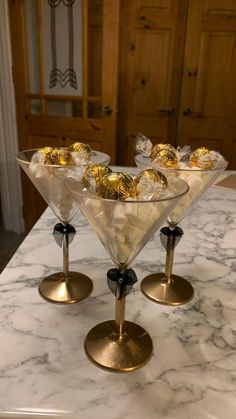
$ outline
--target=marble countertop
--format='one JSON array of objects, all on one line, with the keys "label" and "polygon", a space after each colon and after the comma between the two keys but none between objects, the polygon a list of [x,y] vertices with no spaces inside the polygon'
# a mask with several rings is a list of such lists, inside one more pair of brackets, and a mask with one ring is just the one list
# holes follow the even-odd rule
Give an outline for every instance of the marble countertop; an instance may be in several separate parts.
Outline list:
[{"label": "marble countertop", "polygon": [[127,297],[126,319],[133,321],[146,328],[153,340],[155,354],[144,367],[131,373],[120,374],[103,371],[92,364],[85,355],[83,344],[87,332],[97,323],[114,318],[114,297],[108,290],[105,279],[107,270],[112,266],[109,257],[83,217],[79,214],[73,223],[77,228],[77,234],[70,248],[70,268],[85,273],[93,279],[94,287],[91,296],[84,302],[66,306],[49,304],[40,298],[37,287],[43,277],[62,268],[62,251],[56,244],[51,232],[57,220],[48,208],[20,247],[0,277],[0,418],[36,418],[60,417],[74,419],[93,419],[97,417],[108,419],[235,419],[236,413],[236,190],[213,186],[181,224],[185,234],[175,252],[174,273],[187,277],[196,291],[193,300],[186,305],[174,308],[155,304],[144,297],[139,288],[140,281],[147,274],[163,270],[165,255],[157,233],[138,256],[132,266],[136,271],[139,281],[135,288],[135,293]]}]

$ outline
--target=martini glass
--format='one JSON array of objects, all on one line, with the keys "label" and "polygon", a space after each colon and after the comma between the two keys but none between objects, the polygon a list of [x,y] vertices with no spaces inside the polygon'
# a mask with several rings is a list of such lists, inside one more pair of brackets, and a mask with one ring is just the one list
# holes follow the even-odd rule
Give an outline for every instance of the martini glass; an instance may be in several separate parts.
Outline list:
[{"label": "martini glass", "polygon": [[[173,274],[174,249],[179,242],[183,234],[183,230],[178,225],[191,210],[207,189],[214,183],[217,178],[227,166],[227,162],[223,159],[219,168],[204,170],[197,168],[169,169],[159,168],[165,175],[170,174],[177,178],[181,178],[189,184],[189,193],[181,199],[175,209],[168,215],[167,219],[168,227],[161,228],[161,242],[166,250],[166,254],[165,273],[155,273],[144,278],[141,284],[141,291],[150,299],[161,304],[172,305],[178,305],[185,304],[193,298],[194,292],[192,285],[184,278]],[[136,165],[142,170],[148,167],[157,168],[148,157],[138,154],[135,158]]]},{"label": "martini glass", "polygon": [[[57,176],[63,166],[37,163],[31,162],[31,158],[37,150],[32,148],[31,150],[23,151],[16,156],[18,162],[49,206],[60,222],[54,226],[54,237],[63,250],[63,271],[51,274],[43,279],[39,286],[39,295],[50,303],[69,304],[81,301],[87,298],[91,292],[93,287],[91,279],[87,276],[79,272],[69,271],[69,245],[72,240],[75,233],[74,227],[69,223],[75,215],[78,209],[67,189],[64,184],[64,177]],[[95,151],[92,151],[92,155],[91,160],[93,164],[109,164],[110,158],[107,154]]]},{"label": "martini glass", "polygon": [[126,296],[132,289],[136,276],[130,265],[138,254],[160,226],[170,211],[172,211],[178,201],[188,190],[188,185],[180,179],[171,178],[169,184],[170,193],[167,198],[153,201],[122,201],[105,199],[95,196],[87,191],[82,189],[80,184],[67,179],[66,184],[72,195],[91,226],[110,256],[116,267],[108,271],[108,286],[115,296],[115,319],[106,321],[98,324],[89,331],[85,340],[85,350],[89,359],[99,367],[118,372],[127,372],[137,369],[146,363],[152,355],[153,345],[149,334],[140,326],[132,322],[125,320],[125,308]]}]

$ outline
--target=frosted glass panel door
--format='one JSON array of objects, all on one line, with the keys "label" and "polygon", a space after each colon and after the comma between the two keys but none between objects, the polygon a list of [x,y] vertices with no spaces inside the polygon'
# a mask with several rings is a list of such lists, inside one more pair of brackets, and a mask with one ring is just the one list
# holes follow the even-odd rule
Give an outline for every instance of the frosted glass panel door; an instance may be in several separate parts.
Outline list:
[{"label": "frosted glass panel door", "polygon": [[[51,146],[61,146],[66,147],[76,141],[87,143],[95,150],[102,151],[110,155],[115,163],[117,146],[116,141],[118,73],[119,20],[120,0],[17,0],[8,2],[11,25],[12,46],[14,66],[13,65],[17,109],[19,144],[21,150]],[[30,183],[24,177],[23,188],[25,206],[24,210],[27,229],[31,227],[43,210],[43,202]]]},{"label": "frosted glass panel door", "polygon": [[76,95],[82,95],[82,0],[42,0],[42,27],[43,53],[45,81],[45,94],[66,95],[71,96]]}]

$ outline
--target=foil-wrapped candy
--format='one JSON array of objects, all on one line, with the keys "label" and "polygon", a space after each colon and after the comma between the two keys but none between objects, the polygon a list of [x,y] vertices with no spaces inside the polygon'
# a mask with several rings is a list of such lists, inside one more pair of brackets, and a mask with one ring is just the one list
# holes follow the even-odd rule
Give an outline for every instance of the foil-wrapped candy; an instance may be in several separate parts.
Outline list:
[{"label": "foil-wrapped candy", "polygon": [[145,200],[158,199],[164,196],[166,196],[167,188],[168,183],[165,175],[159,171],[154,169],[146,169],[139,173],[135,180],[138,198],[139,200],[141,199]]},{"label": "foil-wrapped candy", "polygon": [[136,178],[135,180],[137,186],[143,178],[147,179],[148,181],[150,180],[162,186],[166,187],[167,185],[167,179],[165,175],[161,172],[157,170],[153,169],[149,168],[151,169],[146,169],[139,173]]},{"label": "foil-wrapped candy", "polygon": [[83,185],[89,190],[94,192],[99,190],[101,186],[102,178],[106,175],[112,172],[112,171],[108,166],[97,164],[93,165],[90,165],[85,168],[84,174],[82,180]]},{"label": "foil-wrapped candy", "polygon": [[129,175],[125,173],[118,173],[114,172],[104,176],[101,181],[101,184],[99,188],[99,195],[103,198],[107,199],[120,200],[127,200],[131,199],[136,198],[136,187],[134,179]]},{"label": "foil-wrapped candy", "polygon": [[61,166],[70,165],[74,165],[74,161],[72,156],[69,150],[65,148],[55,148],[49,153],[45,155],[44,163],[46,164],[57,165],[63,165]]},{"label": "foil-wrapped candy", "polygon": [[212,169],[214,165],[214,161],[211,156],[211,151],[205,147],[201,147],[197,149],[191,154],[189,161],[190,167],[197,167],[203,170],[207,170]]},{"label": "foil-wrapped candy", "polygon": [[90,159],[91,157],[91,150],[92,152],[90,145],[79,142],[76,142],[74,143],[68,147],[68,150],[71,152],[75,152],[81,154],[86,158]]},{"label": "foil-wrapped candy", "polygon": [[50,154],[53,150],[53,147],[47,146],[44,147],[39,149],[38,152],[42,153],[46,155]]},{"label": "foil-wrapped candy", "polygon": [[159,144],[155,144],[152,149],[151,154],[150,156],[152,160],[156,157],[160,150],[165,150],[165,149],[174,151],[174,147],[170,144],[162,143],[157,143]]},{"label": "foil-wrapped candy", "polygon": [[53,147],[46,146],[46,147],[41,148],[36,151],[33,155],[31,159],[31,162],[40,164],[44,164],[45,163],[45,159],[50,155],[53,150]]},{"label": "foil-wrapped candy", "polygon": [[198,167],[199,169],[206,170],[210,170],[218,168],[225,166],[226,162],[226,161],[222,155],[218,152],[212,150],[208,150],[208,149],[204,147],[200,147],[193,152],[190,157],[190,162],[189,160],[190,167]]},{"label": "foil-wrapped candy", "polygon": [[175,152],[173,150],[164,148],[166,149],[159,150],[156,156],[153,160],[153,163],[159,167],[167,168],[171,168],[174,169],[178,167],[178,159]]},{"label": "foil-wrapped candy", "polygon": [[48,165],[69,166],[82,166],[84,167],[91,164],[90,158],[91,154],[91,150],[90,146],[85,144],[79,143],[75,143],[68,148],[64,147],[52,147],[48,146],[38,149],[33,155],[31,161],[37,163]]}]

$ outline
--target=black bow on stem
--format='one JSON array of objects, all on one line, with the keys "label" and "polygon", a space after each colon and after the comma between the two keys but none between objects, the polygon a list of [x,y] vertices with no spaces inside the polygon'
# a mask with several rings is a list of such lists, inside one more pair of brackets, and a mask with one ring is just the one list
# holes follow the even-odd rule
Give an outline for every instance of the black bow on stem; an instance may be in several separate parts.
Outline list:
[{"label": "black bow on stem", "polygon": [[66,236],[68,246],[72,241],[76,232],[75,228],[70,224],[63,225],[62,223],[57,223],[54,227],[53,234],[56,242],[61,248],[64,236]]},{"label": "black bow on stem", "polygon": [[133,269],[128,269],[122,272],[118,269],[114,268],[107,271],[107,280],[108,286],[111,291],[116,297],[118,300],[127,295],[132,291],[133,287],[133,286],[137,281],[137,277]]},{"label": "black bow on stem", "polygon": [[181,238],[184,233],[182,229],[180,227],[176,227],[172,229],[168,227],[162,227],[160,231],[160,237],[161,243],[166,250],[170,237],[173,237],[174,239],[174,248],[178,244]]}]

